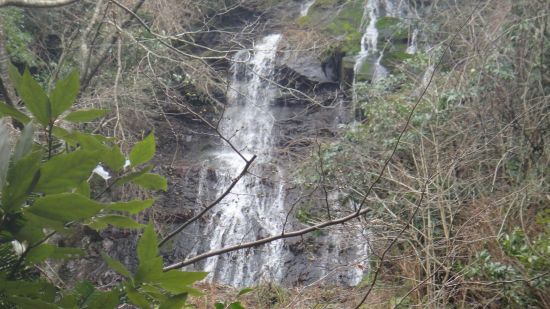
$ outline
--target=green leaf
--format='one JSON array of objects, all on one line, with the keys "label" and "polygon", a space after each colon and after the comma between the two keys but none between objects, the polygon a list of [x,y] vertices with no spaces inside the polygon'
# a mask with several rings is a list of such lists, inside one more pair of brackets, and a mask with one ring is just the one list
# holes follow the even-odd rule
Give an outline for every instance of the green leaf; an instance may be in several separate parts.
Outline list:
[{"label": "green leaf", "polygon": [[[25,222],[23,223],[21,228],[14,232],[16,239],[20,242],[35,243],[43,239],[44,235],[44,231],[43,226],[50,226],[45,224],[49,222],[45,222],[40,218],[29,213],[24,215]],[[53,223],[58,225],[55,227],[62,229],[64,228],[63,224],[57,222]]]},{"label": "green leaf", "polygon": [[56,303],[56,304],[62,308],[69,309],[75,309],[79,308],[78,305],[78,301],[76,297],[73,295],[69,294],[67,295],[63,295],[63,298]]},{"label": "green leaf", "polygon": [[38,299],[33,299],[22,297],[8,295],[8,299],[12,302],[20,306],[19,308],[30,308],[51,309],[58,309],[61,307],[59,307],[54,304]]},{"label": "green leaf", "polygon": [[122,170],[126,160],[120,149],[118,145],[116,145],[101,154],[101,161],[104,163],[114,171],[118,171]]},{"label": "green leaf", "polygon": [[77,283],[75,287],[73,289],[73,293],[78,296],[79,299],[82,304],[82,307],[86,307],[87,303],[95,292],[95,288],[93,284],[91,282],[87,281],[84,281]]},{"label": "green leaf", "polygon": [[150,133],[145,139],[139,142],[135,145],[130,152],[129,158],[132,166],[137,166],[143,163],[150,161],[153,157],[155,153],[155,141],[153,133]]},{"label": "green leaf", "polygon": [[30,250],[27,256],[27,262],[34,264],[41,262],[47,259],[64,259],[84,255],[84,253],[81,249],[75,248],[58,247],[51,244],[42,244]]},{"label": "green leaf", "polygon": [[151,306],[145,297],[141,294],[134,288],[132,286],[126,285],[125,288],[126,293],[131,303],[143,309],[150,308]]},{"label": "green leaf", "polygon": [[175,295],[168,298],[168,299],[161,303],[159,309],[180,309],[184,307],[186,303],[187,297],[187,293],[183,293],[181,294]]},{"label": "green leaf", "polygon": [[54,126],[52,132],[53,136],[54,136],[67,142],[67,144],[71,146],[75,146],[77,142],[78,141],[74,138],[73,134],[68,131],[67,130],[57,126]]},{"label": "green leaf", "polygon": [[125,176],[116,181],[117,185],[121,185],[129,182],[134,180],[135,179],[148,172],[152,169],[153,166],[150,165],[146,166],[140,171],[131,173]]},{"label": "green leaf", "polygon": [[27,224],[25,224],[24,228],[31,224],[42,229],[45,228],[52,229],[58,232],[65,233],[68,231],[64,221],[54,220],[54,219],[38,216],[30,212],[26,211],[23,216],[27,220]]},{"label": "green leaf", "polygon": [[185,272],[174,270],[162,273],[157,280],[158,284],[165,289],[172,292],[177,293],[187,292],[188,288],[187,286],[192,284],[205,278],[209,274],[206,272]]},{"label": "green leaf", "polygon": [[64,119],[71,122],[83,123],[84,122],[90,122],[98,118],[105,116],[109,111],[108,109],[90,109],[86,110],[80,110],[69,113]]},{"label": "green leaf", "polygon": [[120,215],[105,215],[94,218],[93,222],[88,225],[93,229],[98,230],[106,229],[109,225],[120,228],[127,228],[132,229],[141,228],[144,226],[139,223],[128,217]]},{"label": "green leaf", "polygon": [[29,153],[32,149],[33,140],[34,132],[33,123],[29,122],[25,127],[22,132],[17,142],[12,158],[13,162],[18,160]]},{"label": "green leaf", "polygon": [[114,289],[107,292],[103,292],[95,291],[93,295],[87,304],[86,308],[93,309],[116,308],[119,303],[119,292]]},{"label": "green leaf", "polygon": [[15,119],[24,124],[27,124],[31,119],[26,115],[21,112],[17,109],[8,105],[3,102],[0,102],[0,116],[9,116]]},{"label": "green leaf", "polygon": [[187,286],[183,286],[185,287],[180,288],[181,291],[186,293],[189,295],[199,297],[204,295],[204,293],[203,293],[197,289]]},{"label": "green leaf", "polygon": [[43,126],[47,126],[50,121],[51,110],[50,112],[50,103],[48,97],[40,85],[33,79],[28,70],[25,70],[23,75],[17,88],[19,94],[22,100],[27,108],[33,115]]},{"label": "green leaf", "polygon": [[53,118],[56,118],[71,107],[76,99],[79,91],[80,85],[79,74],[78,70],[74,70],[64,79],[58,80],[54,89],[50,94],[51,106],[51,113]]},{"label": "green leaf", "polygon": [[225,309],[225,307],[226,307],[224,303],[217,302],[215,305],[215,309]]},{"label": "green leaf", "polygon": [[123,202],[113,203],[108,206],[109,209],[116,211],[120,211],[127,212],[130,214],[136,214],[146,209],[151,207],[153,205],[154,201],[153,199],[148,199],[146,200],[138,200],[127,202]]},{"label": "green leaf", "polygon": [[162,295],[164,291],[159,287],[146,283],[144,283],[140,285],[140,291],[143,292],[147,293],[149,295],[154,295],[155,299],[156,298],[160,295]]},{"label": "green leaf", "polygon": [[146,261],[151,260],[157,257],[157,239],[152,222],[150,222],[145,229],[138,243],[137,249],[138,257],[140,264]]},{"label": "green leaf", "polygon": [[132,182],[144,188],[154,190],[160,190],[167,191],[167,183],[166,179],[162,176],[157,174],[147,173],[144,174],[139,176],[132,180],[134,181]]},{"label": "green leaf", "polygon": [[87,150],[97,150],[101,152],[108,148],[107,145],[104,144],[106,141],[102,135],[94,134],[87,134],[79,132],[75,132],[75,133],[71,135],[76,139],[79,145],[83,148]]},{"label": "green leaf", "polygon": [[88,198],[90,198],[91,194],[91,190],[90,185],[87,180],[83,181],[82,181],[80,185],[76,188],[75,193],[81,194],[82,195]]},{"label": "green leaf", "polygon": [[105,206],[76,193],[63,193],[59,194],[50,195],[36,199],[34,203],[28,208],[25,210],[37,216],[57,221],[66,222],[89,218],[98,213]]},{"label": "green leaf", "polygon": [[159,256],[155,257],[145,261],[140,261],[139,265],[136,271],[135,278],[136,283],[142,283],[147,282],[156,284],[158,282],[159,278],[163,273],[162,269],[163,267],[163,259]]},{"label": "green leaf", "polygon": [[240,290],[237,296],[239,296],[244,295],[253,291],[255,289],[251,288],[244,288]]},{"label": "green leaf", "polygon": [[245,309],[240,302],[235,302],[230,305],[230,309]]},{"label": "green leaf", "polygon": [[86,150],[93,150],[98,152],[98,159],[103,163],[115,171],[121,170],[125,162],[125,158],[118,146],[109,147],[105,143],[111,142],[102,135],[90,134],[85,134],[77,132],[72,136],[74,136],[82,148]]},{"label": "green leaf", "polygon": [[21,81],[21,77],[22,77],[17,68],[12,63],[8,61],[8,74],[13,85],[17,88],[19,85]]},{"label": "green leaf", "polygon": [[99,162],[97,152],[82,150],[79,150],[66,154],[57,155],[43,165],[41,169],[41,177],[34,191],[52,194],[66,192],[80,185],[82,181],[88,178],[93,170]]},{"label": "green leaf", "polygon": [[33,297],[34,298],[42,296],[44,290],[48,290],[48,283],[39,280],[33,281],[28,281],[18,280],[14,281],[5,279],[6,275],[5,273],[0,273],[0,289],[7,295],[13,295]]},{"label": "green leaf", "polygon": [[114,259],[104,253],[101,253],[102,258],[103,258],[109,267],[114,270],[119,274],[127,278],[132,279],[132,275],[131,274],[125,266],[117,260]]},{"label": "green leaf", "polygon": [[6,179],[8,184],[4,188],[2,196],[2,202],[4,209],[7,213],[11,213],[17,211],[29,195],[40,176],[38,172],[40,164],[41,152],[35,151],[17,161],[10,168]]},{"label": "green leaf", "polygon": [[9,169],[9,165],[11,153],[11,149],[10,136],[8,129],[5,123],[4,124],[4,119],[0,119],[0,187],[3,187],[5,184],[5,179],[7,175]]}]

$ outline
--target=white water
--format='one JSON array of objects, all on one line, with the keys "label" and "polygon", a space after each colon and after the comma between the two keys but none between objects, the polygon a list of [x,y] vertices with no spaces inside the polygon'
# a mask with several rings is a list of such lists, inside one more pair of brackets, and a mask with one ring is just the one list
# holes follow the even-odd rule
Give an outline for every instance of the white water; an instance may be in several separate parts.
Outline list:
[{"label": "white water", "polygon": [[355,75],[357,74],[365,62],[371,57],[377,57],[374,63],[375,69],[372,77],[372,81],[375,81],[387,75],[387,71],[380,63],[383,54],[381,52],[378,56],[378,31],[376,27],[376,24],[380,15],[380,4],[379,0],[368,0],[364,8],[364,12],[363,21],[369,20],[369,22],[363,33],[361,40],[361,49],[359,53],[356,57],[356,61],[354,69]]},{"label": "white water", "polygon": [[[247,175],[240,180],[221,204],[216,206],[212,214],[213,222],[208,225],[205,233],[210,238],[209,249],[213,250],[250,241],[280,233],[285,220],[283,187],[281,182],[276,182],[279,172],[277,167],[271,164],[272,132],[274,121],[269,106],[277,90],[270,80],[274,73],[274,61],[278,44],[281,37],[278,33],[264,37],[255,47],[250,55],[248,51],[240,51],[235,57],[228,108],[221,123],[221,132],[248,160],[254,155],[258,155],[251,171],[253,175]],[[209,280],[237,286],[249,286],[263,279],[274,281],[281,280],[283,265],[283,241],[277,241],[255,249],[246,249],[211,258],[207,260],[204,270],[209,272]],[[245,166],[244,160],[229,146],[225,146],[216,156],[217,163],[215,196],[221,195]]]},{"label": "white water", "polygon": [[308,15],[309,10],[311,7],[316,1],[317,0],[310,0],[303,3],[302,3],[301,7],[300,16],[303,17]]},{"label": "white water", "polygon": [[[228,106],[221,123],[220,130],[242,154],[247,159],[258,155],[249,174],[242,178],[224,200],[212,210],[208,223],[202,232],[209,240],[208,245],[192,250],[191,255],[252,241],[281,233],[286,217],[284,189],[279,168],[272,160],[274,115],[271,106],[278,91],[272,80],[275,74],[275,60],[281,35],[271,34],[260,40],[251,51],[244,50],[235,54],[228,100]],[[284,279],[288,257],[293,255],[280,240],[257,248],[240,250],[207,259],[202,269],[209,272],[209,280],[236,286],[250,286],[263,281],[280,282]],[[368,245],[366,231],[360,224],[352,222],[347,225],[346,232],[335,228],[327,231],[327,235],[318,240],[323,244],[315,253],[315,260],[303,267],[317,267],[316,279],[329,278],[330,282],[355,285],[360,282],[368,266]],[[379,51],[376,24],[380,17],[385,15],[400,16],[401,7],[390,0],[367,0],[364,12],[364,34],[361,40],[361,50],[356,59],[355,72],[359,70],[364,61],[374,61],[375,67],[373,81],[383,78],[388,72],[380,63],[383,51]],[[216,170],[214,192],[209,194],[207,168],[202,169],[198,196],[220,196],[243,169],[245,162],[232,148],[227,145],[216,153],[214,166]],[[307,1],[301,7],[301,15],[305,17],[314,1]],[[337,195],[331,202],[332,206],[338,204]],[[345,209],[351,205],[339,205]],[[416,42],[414,34],[412,41]]]},{"label": "white water", "polygon": [[[369,21],[368,25],[364,28],[361,40],[361,49],[359,53],[356,57],[356,61],[354,69],[355,74],[357,74],[365,62],[374,59],[374,72],[371,81],[375,82],[380,79],[385,77],[388,73],[387,69],[380,63],[383,56],[383,50],[379,50],[378,45],[378,39],[379,33],[376,24],[380,18],[384,16],[399,17],[403,17],[411,14],[408,6],[404,1],[386,0],[366,0],[366,4],[364,8],[363,21]],[[412,35],[411,41],[405,52],[413,55],[416,51],[416,40],[419,32],[415,29]]]},{"label": "white water", "polygon": [[409,45],[406,50],[406,53],[411,54],[415,54],[417,51],[417,39],[419,32],[419,30],[418,29],[414,29],[412,35]]},{"label": "white water", "polygon": [[[249,175],[242,178],[220,204],[213,208],[210,216],[199,232],[208,243],[197,241],[188,254],[192,256],[205,252],[280,234],[286,221],[288,210],[285,206],[285,188],[281,180],[282,174],[273,159],[274,137],[273,130],[275,109],[271,107],[278,90],[272,81],[277,47],[282,37],[278,33],[262,38],[252,51],[244,50],[235,54],[227,108],[220,126],[222,132],[247,159],[257,155]],[[315,240],[318,246],[315,252],[295,252],[282,239],[257,248],[240,250],[207,259],[199,268],[209,272],[207,280],[239,287],[255,285],[263,281],[276,283],[304,281],[322,280],[335,284],[356,285],[361,281],[368,264],[368,250],[363,228],[355,222],[349,222],[343,229],[336,227],[327,230]],[[227,145],[214,154],[214,162],[206,162],[201,170],[198,190],[199,202],[210,201],[224,192],[245,166],[244,160]],[[331,198],[330,204],[338,206],[338,194]],[[339,205],[347,209],[351,205]],[[293,230],[289,225],[286,230]]]},{"label": "white water", "polygon": [[[339,282],[350,286],[356,286],[362,281],[369,268],[369,233],[362,223],[355,220],[347,223],[345,227],[341,228],[328,229],[324,247],[320,248],[322,260],[320,264],[322,268],[320,278],[329,277],[332,279],[337,278]],[[353,211],[357,209],[352,201],[342,203],[343,194],[339,191],[335,191],[328,194],[328,200],[331,205],[337,205],[341,208],[346,208]]]}]

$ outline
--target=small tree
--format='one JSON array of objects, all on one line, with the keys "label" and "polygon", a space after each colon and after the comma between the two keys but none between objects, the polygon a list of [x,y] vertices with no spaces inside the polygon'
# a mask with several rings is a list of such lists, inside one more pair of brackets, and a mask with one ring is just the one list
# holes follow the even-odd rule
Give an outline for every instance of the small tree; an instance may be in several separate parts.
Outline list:
[{"label": "small tree", "polygon": [[[68,235],[74,232],[74,227],[85,226],[98,231],[110,226],[137,230],[145,226],[130,217],[152,206],[154,199],[123,201],[105,203],[99,202],[99,198],[114,187],[129,183],[151,190],[167,190],[166,180],[161,176],[150,172],[153,166],[147,163],[153,158],[155,151],[155,140],[152,134],[136,144],[126,156],[118,146],[116,140],[100,135],[64,129],[58,125],[62,121],[78,124],[91,121],[105,115],[108,111],[99,109],[80,110],[68,112],[77,98],[79,86],[79,75],[76,70],[59,82],[48,95],[26,70],[22,76],[15,68],[11,67],[10,76],[29,114],[0,102],[0,116],[7,116],[25,125],[12,150],[6,127],[2,122],[0,126],[0,186],[1,190],[0,211],[0,307],[73,308],[113,308],[122,303],[129,302],[141,308],[150,308],[157,305],[161,308],[185,308],[187,294],[201,294],[190,286],[207,275],[203,272],[163,271],[163,259],[158,255],[156,234],[151,222],[146,226],[137,246],[138,267],[134,275],[120,262],[103,253],[103,258],[108,265],[124,278],[118,286],[108,291],[100,291],[88,283],[81,283],[72,291],[61,290],[32,270],[34,266],[50,259],[67,259],[87,255],[81,248],[61,247],[48,240],[55,234]],[[107,167],[114,176],[100,188],[90,188],[90,181],[97,166]]]}]

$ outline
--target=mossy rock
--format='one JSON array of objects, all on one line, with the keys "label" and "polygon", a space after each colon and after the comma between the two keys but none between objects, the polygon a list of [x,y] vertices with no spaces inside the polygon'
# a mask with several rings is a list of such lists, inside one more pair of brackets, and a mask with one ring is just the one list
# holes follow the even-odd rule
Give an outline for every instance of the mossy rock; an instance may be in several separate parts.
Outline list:
[{"label": "mossy rock", "polygon": [[355,81],[360,82],[371,81],[375,73],[376,67],[375,63],[376,63],[378,59],[378,55],[369,55],[363,62],[358,69],[355,76]]},{"label": "mossy rock", "polygon": [[396,17],[386,16],[379,18],[376,23],[376,28],[380,31],[381,29],[385,29],[393,27],[399,24],[400,23],[400,19]]},{"label": "mossy rock", "polygon": [[402,23],[400,19],[395,17],[386,16],[381,18],[376,22],[376,27],[379,33],[379,41],[387,41],[398,42],[407,41],[409,36],[408,29],[406,25]]},{"label": "mossy rock", "polygon": [[296,22],[299,26],[304,27],[308,25],[312,24],[312,17],[309,15],[305,15],[307,16],[302,16],[297,19]]},{"label": "mossy rock", "polygon": [[362,34],[359,30],[361,25],[363,14],[363,2],[359,0],[346,1],[344,0],[317,0],[309,10],[308,15],[299,18],[295,21],[299,26],[306,27],[314,27],[319,30],[327,33],[328,36],[332,37],[339,42],[339,49],[347,54],[356,54],[360,49],[360,42]]},{"label": "mossy rock", "polygon": [[341,8],[336,17],[328,26],[327,29],[330,33],[337,37],[341,38],[341,50],[348,54],[357,54],[360,50],[360,43],[362,34],[359,30],[361,26],[363,15],[363,2],[359,1],[351,1]]},{"label": "mossy rock", "polygon": [[335,7],[344,3],[345,3],[345,0],[317,0],[312,6],[312,8],[330,8]]},{"label": "mossy rock", "polygon": [[394,43],[396,44],[391,44],[391,46],[385,50],[384,54],[381,60],[382,65],[387,68],[392,68],[399,63],[414,56],[406,52],[407,44],[401,43]]},{"label": "mossy rock", "polygon": [[297,23],[301,26],[314,26],[320,29],[326,28],[326,25],[330,24],[335,17],[334,12],[335,8],[338,6],[340,1],[332,0],[317,0],[310,8],[307,15],[302,17],[298,18]]},{"label": "mossy rock", "polygon": [[351,56],[346,56],[342,58],[340,70],[340,80],[342,84],[347,85],[352,85],[354,77],[354,69],[356,61],[355,57]]}]

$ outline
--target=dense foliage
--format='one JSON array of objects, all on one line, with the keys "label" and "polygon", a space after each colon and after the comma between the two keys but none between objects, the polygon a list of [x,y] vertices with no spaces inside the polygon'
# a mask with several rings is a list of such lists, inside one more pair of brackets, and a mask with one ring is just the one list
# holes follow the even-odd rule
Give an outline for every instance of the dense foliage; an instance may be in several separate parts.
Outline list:
[{"label": "dense foliage", "polygon": [[[157,237],[151,222],[146,226],[137,246],[138,266],[134,275],[119,261],[103,254],[103,258],[108,265],[125,279],[114,288],[104,291],[87,282],[80,283],[73,290],[62,290],[36,272],[45,261],[86,256],[86,252],[79,248],[65,247],[60,239],[82,227],[100,231],[110,226],[128,229],[138,229],[145,226],[131,218],[152,206],[154,199],[110,202],[104,202],[102,197],[114,187],[130,183],[151,190],[167,189],[166,179],[150,172],[153,166],[148,164],[155,152],[155,141],[152,133],[133,146],[126,158],[114,139],[95,134],[84,133],[74,129],[66,130],[61,125],[91,121],[105,114],[104,110],[95,109],[68,111],[75,101],[79,90],[79,74],[75,71],[59,82],[48,95],[26,70],[22,76],[12,66],[11,75],[18,92],[31,116],[5,104],[0,104],[0,113],[22,123],[25,127],[12,151],[6,123],[0,128],[0,184],[2,188],[0,216],[0,301],[3,307],[19,306],[25,308],[33,306],[40,308],[115,308],[118,304],[129,302],[142,308],[148,308],[157,303],[161,308],[183,308],[189,294],[196,295],[201,293],[191,287],[193,283],[204,278],[206,273],[199,272],[163,271],[163,260],[157,251]],[[92,186],[95,175],[94,169],[106,167],[111,171],[113,180],[101,186]],[[55,235],[61,235],[56,242]]]},{"label": "dense foliage", "polygon": [[[537,14],[549,8],[545,1],[518,1],[505,5],[488,1],[478,16],[473,1],[466,1],[460,6],[442,6],[436,14],[426,17],[421,28],[428,42],[445,42],[400,63],[390,75],[378,82],[359,84],[356,90],[363,118],[362,123],[353,123],[338,141],[327,141],[314,161],[302,170],[308,181],[317,182],[320,176],[314,170],[319,161],[324,163],[330,188],[345,188],[348,193],[342,199],[360,202],[399,140],[394,156],[368,200],[372,211],[367,219],[374,235],[376,256],[380,256],[393,238],[398,237],[386,260],[372,259],[372,269],[381,269],[384,281],[378,283],[382,296],[393,306],[449,307],[544,308],[550,306],[550,259],[549,182],[550,150],[548,144],[550,137],[550,77],[549,73],[550,51],[548,16]],[[301,215],[326,217],[326,211],[301,208]],[[454,42],[449,35],[460,32]],[[467,21],[468,27],[460,30],[460,25]],[[364,279],[368,285],[372,276]],[[426,95],[420,96],[427,86]],[[449,45],[449,53],[443,53]]]},{"label": "dense foliage", "polygon": [[[325,84],[317,84],[302,108],[301,94],[291,90],[298,116],[284,125],[296,125],[300,112],[312,118],[338,100],[351,108],[356,120],[306,136],[292,137],[289,158],[300,158],[290,162],[288,185],[313,193],[300,198],[306,202],[293,204],[290,215],[305,225],[313,225],[350,211],[341,205],[362,205],[370,210],[360,221],[372,236],[371,269],[357,289],[317,287],[312,297],[268,283],[255,289],[257,307],[292,307],[297,300],[340,309],[347,300],[355,306],[371,284],[375,290],[363,307],[496,308],[550,308],[550,143],[550,74],[550,2],[542,0],[473,1],[407,1],[419,17],[406,20],[387,16],[377,21],[382,64],[390,70],[388,77],[372,82],[372,63],[366,62],[353,78],[340,76],[337,99],[328,103],[318,96]],[[0,128],[0,307],[75,308],[106,308],[129,303],[139,307],[177,308],[189,305],[188,297],[201,294],[192,285],[207,274],[173,271],[164,272],[156,237],[181,216],[154,222],[153,199],[137,198],[168,187],[164,178],[152,172],[156,142],[152,133],[143,138],[141,132],[162,126],[166,160],[176,175],[186,168],[171,163],[181,159],[180,149],[190,150],[198,135],[217,135],[207,124],[223,114],[227,77],[233,54],[273,27],[283,32],[291,49],[314,54],[324,66],[330,59],[341,76],[352,72],[365,24],[364,1],[316,0],[307,14],[290,23],[290,7],[299,1],[166,1],[135,1],[139,6],[124,9],[111,1],[83,2],[69,8],[41,11],[1,8],[0,19],[7,54],[14,65],[9,74],[23,105],[9,106],[0,102],[0,115],[6,119]],[[71,247],[63,240],[89,230],[102,231],[112,228],[144,232],[138,240],[136,269],[104,254],[101,258],[120,276],[107,288],[99,288],[96,282],[80,282],[73,289],[58,285],[43,266],[52,261],[89,257],[84,248]],[[413,56],[405,52],[413,28],[418,30],[418,52]],[[220,302],[213,296],[214,308],[242,308],[240,301]],[[143,192],[118,196],[114,191],[127,187]],[[326,236],[328,229],[316,230],[311,237]],[[303,249],[315,257],[315,242]],[[82,67],[81,73],[65,71],[71,67]],[[109,170],[109,179],[100,178],[103,169]],[[306,130],[299,125],[283,132]],[[196,148],[212,149],[207,141]],[[374,272],[380,272],[379,280],[374,283]],[[13,130],[8,120],[22,131]]]}]

